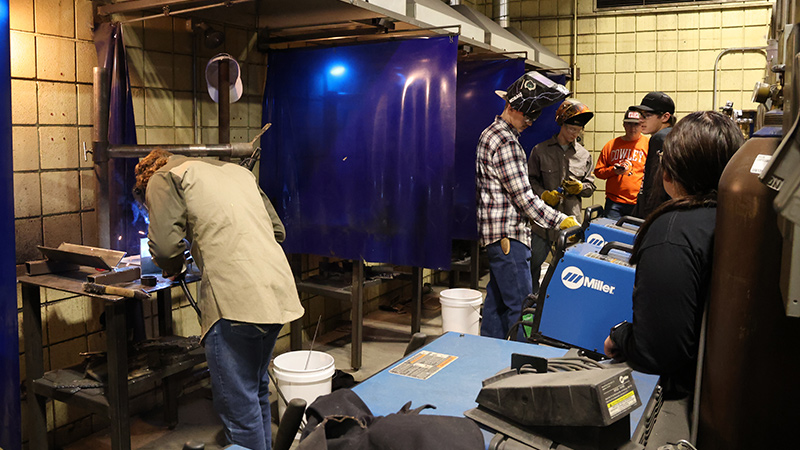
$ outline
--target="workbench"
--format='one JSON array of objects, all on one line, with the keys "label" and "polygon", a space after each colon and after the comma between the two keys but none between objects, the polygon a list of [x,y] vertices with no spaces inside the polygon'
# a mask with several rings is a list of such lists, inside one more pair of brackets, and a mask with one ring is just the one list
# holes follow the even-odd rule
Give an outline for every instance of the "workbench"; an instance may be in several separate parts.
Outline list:
[{"label": "workbench", "polygon": [[[128,299],[118,296],[85,293],[82,286],[89,274],[98,274],[95,269],[82,266],[80,270],[55,274],[25,275],[18,277],[21,288],[23,307],[23,328],[25,349],[27,397],[27,434],[29,438],[29,448],[33,450],[44,450],[48,449],[46,413],[46,399],[50,398],[78,406],[91,412],[108,417],[110,421],[112,450],[130,450],[129,397],[152,388],[157,380],[162,380],[166,424],[172,427],[177,423],[178,407],[177,398],[180,388],[174,376],[206,360],[202,347],[178,363],[168,365],[128,381],[128,348],[125,306]],[[103,302],[106,322],[105,330],[108,376],[102,394],[81,390],[74,393],[56,388],[55,384],[44,376],[40,288],[47,288],[89,297],[94,301]],[[136,289],[141,288],[156,295],[158,314],[158,331],[161,338],[173,334],[171,290],[173,282],[158,276],[156,286],[145,287],[136,282],[120,284],[116,286]],[[200,277],[188,274],[187,281],[197,281]]]},{"label": "workbench", "polygon": [[[448,332],[435,340],[359,384],[352,389],[365,403],[376,417],[398,412],[406,402],[412,401],[412,409],[427,404],[435,405],[437,409],[425,409],[421,414],[430,414],[462,417],[466,411],[478,406],[475,400],[482,386],[482,381],[509,367],[512,352],[548,358],[563,356],[567,350],[526,343]],[[660,404],[661,389],[658,385],[658,376],[645,374],[633,371],[633,377],[642,405],[630,414],[632,441],[637,442],[645,441],[654,423]],[[414,358],[421,350],[457,357],[453,361],[425,380],[395,374],[389,372],[408,359]],[[485,442],[488,445],[494,433],[482,428]]]}]

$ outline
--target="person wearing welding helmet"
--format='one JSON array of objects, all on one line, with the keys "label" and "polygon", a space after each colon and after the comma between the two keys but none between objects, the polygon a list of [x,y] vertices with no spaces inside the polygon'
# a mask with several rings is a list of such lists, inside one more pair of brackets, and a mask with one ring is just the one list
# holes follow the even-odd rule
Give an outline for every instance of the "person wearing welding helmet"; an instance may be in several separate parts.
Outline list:
[{"label": "person wearing welding helmet", "polygon": [[136,189],[143,193],[149,216],[149,248],[154,261],[168,278],[180,276],[184,271],[185,237],[192,243],[191,253],[202,274],[199,303],[203,343],[209,367],[214,408],[221,417],[228,442],[250,449],[263,450],[271,448],[271,422],[268,369],[275,342],[283,325],[301,317],[304,312],[299,300],[292,272],[279,242],[285,238],[284,228],[269,200],[259,187],[252,172],[236,164],[175,155],[156,148],[136,165]]},{"label": "person wearing welding helmet", "polygon": [[[548,205],[568,215],[580,217],[583,197],[591,197],[595,190],[592,158],[590,153],[577,141],[586,124],[592,119],[593,114],[586,105],[576,99],[567,99],[557,109],[555,120],[561,128],[558,134],[534,147],[528,160],[528,172],[530,183],[535,194],[539,195]],[[531,248],[531,272],[533,293],[538,292],[541,267],[550,251],[551,243],[556,237],[556,231],[533,225],[532,229]]]},{"label": "person wearing welding helmet", "polygon": [[[570,93],[567,89],[536,72],[527,72],[504,91],[495,91],[505,102],[504,110],[481,134],[477,148],[476,167],[477,215],[480,244],[486,247],[490,271],[490,279],[483,308],[480,332],[482,336],[506,338],[513,325],[520,320],[523,302],[530,293],[531,282],[528,261],[530,253],[530,222],[549,229],[564,229],[578,224],[574,218],[548,207],[532,190],[527,177],[525,153],[518,140],[519,134],[534,123],[543,109],[564,99]],[[518,327],[518,335],[511,338],[522,339],[522,327]]]}]

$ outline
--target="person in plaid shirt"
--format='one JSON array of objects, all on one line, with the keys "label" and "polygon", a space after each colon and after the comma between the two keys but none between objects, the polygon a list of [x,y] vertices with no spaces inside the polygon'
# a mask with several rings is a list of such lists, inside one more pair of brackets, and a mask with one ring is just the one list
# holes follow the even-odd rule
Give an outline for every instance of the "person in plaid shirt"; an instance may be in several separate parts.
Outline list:
[{"label": "person in plaid shirt", "polygon": [[[505,339],[513,324],[520,320],[522,305],[532,286],[529,264],[531,231],[529,224],[534,223],[543,227],[565,229],[578,224],[573,216],[567,216],[549,207],[532,191],[528,177],[526,154],[518,141],[519,134],[537,119],[543,108],[563,100],[570,93],[567,89],[536,72],[527,72],[504,91],[496,91],[506,102],[503,112],[481,135],[477,148],[476,169],[477,209],[480,244],[486,247],[490,268],[490,279],[483,308],[480,335]],[[517,339],[522,339],[522,327],[519,328]]]}]

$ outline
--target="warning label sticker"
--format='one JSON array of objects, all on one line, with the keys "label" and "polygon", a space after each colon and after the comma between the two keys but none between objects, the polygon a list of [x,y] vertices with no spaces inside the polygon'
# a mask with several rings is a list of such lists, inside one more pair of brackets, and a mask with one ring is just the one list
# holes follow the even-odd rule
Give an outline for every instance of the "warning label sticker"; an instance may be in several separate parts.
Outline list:
[{"label": "warning label sticker", "polygon": [[605,401],[610,418],[613,419],[619,415],[628,413],[639,406],[640,402],[636,393],[632,377],[629,372],[621,374],[617,377],[608,380],[600,386],[602,397]]},{"label": "warning label sticker", "polygon": [[455,356],[426,351],[421,351],[412,357],[395,367],[390,369],[389,373],[413,378],[422,380],[426,380],[458,358]]}]

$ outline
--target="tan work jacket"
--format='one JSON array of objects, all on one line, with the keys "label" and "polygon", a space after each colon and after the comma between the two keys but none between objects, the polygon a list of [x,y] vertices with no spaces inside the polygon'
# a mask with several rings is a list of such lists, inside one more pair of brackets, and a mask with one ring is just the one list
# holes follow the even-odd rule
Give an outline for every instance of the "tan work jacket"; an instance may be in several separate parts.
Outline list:
[{"label": "tan work jacket", "polygon": [[293,275],[282,248],[277,242],[285,237],[283,226],[268,199],[258,186],[254,175],[248,170],[235,164],[175,155],[154,174],[148,183],[146,195],[150,221],[149,231],[150,251],[155,263],[169,275],[179,274],[183,266],[184,236],[192,242],[191,254],[202,272],[199,304],[202,314],[201,324],[203,336],[219,318],[249,323],[284,324],[301,317],[304,312],[299,300]]}]

